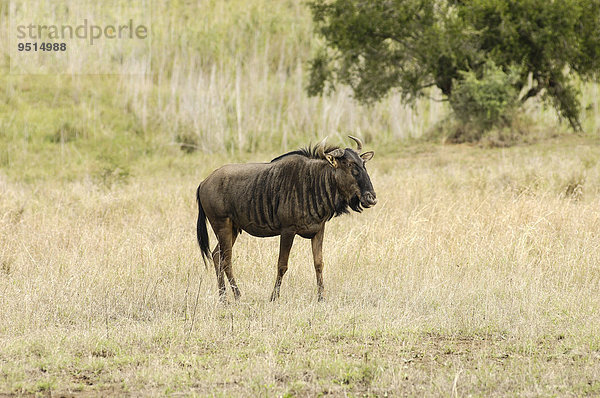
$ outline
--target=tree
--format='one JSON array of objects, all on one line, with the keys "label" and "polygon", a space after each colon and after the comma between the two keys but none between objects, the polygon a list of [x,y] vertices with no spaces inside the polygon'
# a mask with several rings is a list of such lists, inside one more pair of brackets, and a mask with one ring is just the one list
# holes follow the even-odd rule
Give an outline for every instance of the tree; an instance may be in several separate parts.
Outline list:
[{"label": "tree", "polygon": [[391,90],[399,92],[406,103],[426,94],[428,87],[438,86],[446,100],[453,101],[453,95],[466,76],[482,78],[488,64],[496,65],[503,72],[511,75],[510,81],[514,89],[515,103],[522,103],[539,94],[554,106],[560,116],[568,120],[573,129],[582,130],[579,122],[580,104],[574,80],[598,81],[600,74],[600,0],[314,0],[310,4],[317,32],[324,40],[324,45],[310,61],[309,95],[317,95],[334,88],[340,83],[351,87],[356,98],[364,104],[379,100]]}]

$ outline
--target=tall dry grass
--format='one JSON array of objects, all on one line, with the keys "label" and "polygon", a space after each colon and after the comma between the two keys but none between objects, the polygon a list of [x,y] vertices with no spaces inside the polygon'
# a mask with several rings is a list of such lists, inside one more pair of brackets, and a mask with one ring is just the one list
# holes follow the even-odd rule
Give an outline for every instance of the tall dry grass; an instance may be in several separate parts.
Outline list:
[{"label": "tall dry grass", "polygon": [[0,180],[0,392],[93,391],[163,394],[168,392],[283,395],[350,394],[537,395],[599,392],[600,306],[599,169],[597,148],[578,140],[505,150],[484,150],[466,147],[417,147],[372,161],[370,173],[380,202],[363,213],[334,219],[327,225],[324,250],[327,303],[317,304],[315,280],[308,241],[297,238],[278,304],[267,303],[274,280],[278,241],[242,235],[234,247],[233,267],[243,295],[241,301],[227,306],[219,306],[214,271],[203,269],[194,234],[196,211],[193,194],[197,183],[222,160],[189,159],[196,167],[177,167],[106,188],[89,181],[30,184]]},{"label": "tall dry grass", "polygon": [[[235,1],[226,3],[201,2],[184,10],[172,10],[164,3],[155,3],[154,15],[167,15],[154,21],[153,77],[132,76],[121,80],[121,91],[129,106],[145,124],[156,122],[168,130],[172,141],[186,141],[204,150],[232,149],[246,151],[267,148],[286,148],[337,131],[358,131],[367,138],[406,138],[420,136],[447,114],[442,104],[430,99],[420,101],[414,108],[402,103],[396,95],[371,108],[362,107],[352,100],[350,91],[344,88],[326,98],[309,98],[306,94],[308,60],[317,44],[312,32],[310,13],[304,4],[296,2]],[[157,101],[149,112],[147,101],[141,100],[149,96]],[[187,21],[197,17],[190,25],[181,26],[182,14]]]}]

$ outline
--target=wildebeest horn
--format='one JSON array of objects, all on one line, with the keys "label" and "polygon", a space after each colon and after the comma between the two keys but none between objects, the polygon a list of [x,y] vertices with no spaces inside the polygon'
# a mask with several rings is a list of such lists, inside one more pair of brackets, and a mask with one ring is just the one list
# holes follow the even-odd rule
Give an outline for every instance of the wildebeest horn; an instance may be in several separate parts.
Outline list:
[{"label": "wildebeest horn", "polygon": [[325,146],[326,141],[328,137],[327,136],[318,144],[317,145],[317,152],[319,156],[319,157],[324,158],[325,156],[324,152]]},{"label": "wildebeest horn", "polygon": [[348,137],[356,142],[357,146],[357,152],[360,152],[362,149],[362,141],[359,139],[353,136],[349,135]]}]

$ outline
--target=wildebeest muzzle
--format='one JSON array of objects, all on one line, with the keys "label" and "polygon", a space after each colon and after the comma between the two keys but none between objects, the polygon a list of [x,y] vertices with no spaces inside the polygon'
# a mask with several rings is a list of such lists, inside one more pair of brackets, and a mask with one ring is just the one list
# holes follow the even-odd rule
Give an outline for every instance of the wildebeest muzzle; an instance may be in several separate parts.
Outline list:
[{"label": "wildebeest muzzle", "polygon": [[374,206],[377,202],[376,195],[374,191],[370,192],[368,192],[364,193],[360,199],[361,204],[364,208],[368,208]]}]

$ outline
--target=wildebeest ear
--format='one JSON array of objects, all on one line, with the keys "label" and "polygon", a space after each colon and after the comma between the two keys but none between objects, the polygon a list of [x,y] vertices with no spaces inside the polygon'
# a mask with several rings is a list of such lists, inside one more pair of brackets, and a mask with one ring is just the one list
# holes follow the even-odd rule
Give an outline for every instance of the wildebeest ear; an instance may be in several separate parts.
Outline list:
[{"label": "wildebeest ear", "polygon": [[343,157],[344,155],[344,150],[339,148],[336,149],[329,152],[325,153],[325,159],[329,162],[332,167],[337,167],[337,163],[336,158]]},{"label": "wildebeest ear", "polygon": [[325,158],[333,168],[337,167],[337,162],[333,156],[327,153],[325,154]]},{"label": "wildebeest ear", "polygon": [[373,151],[369,151],[360,155],[364,162],[366,162],[372,159],[374,155],[374,153]]}]

